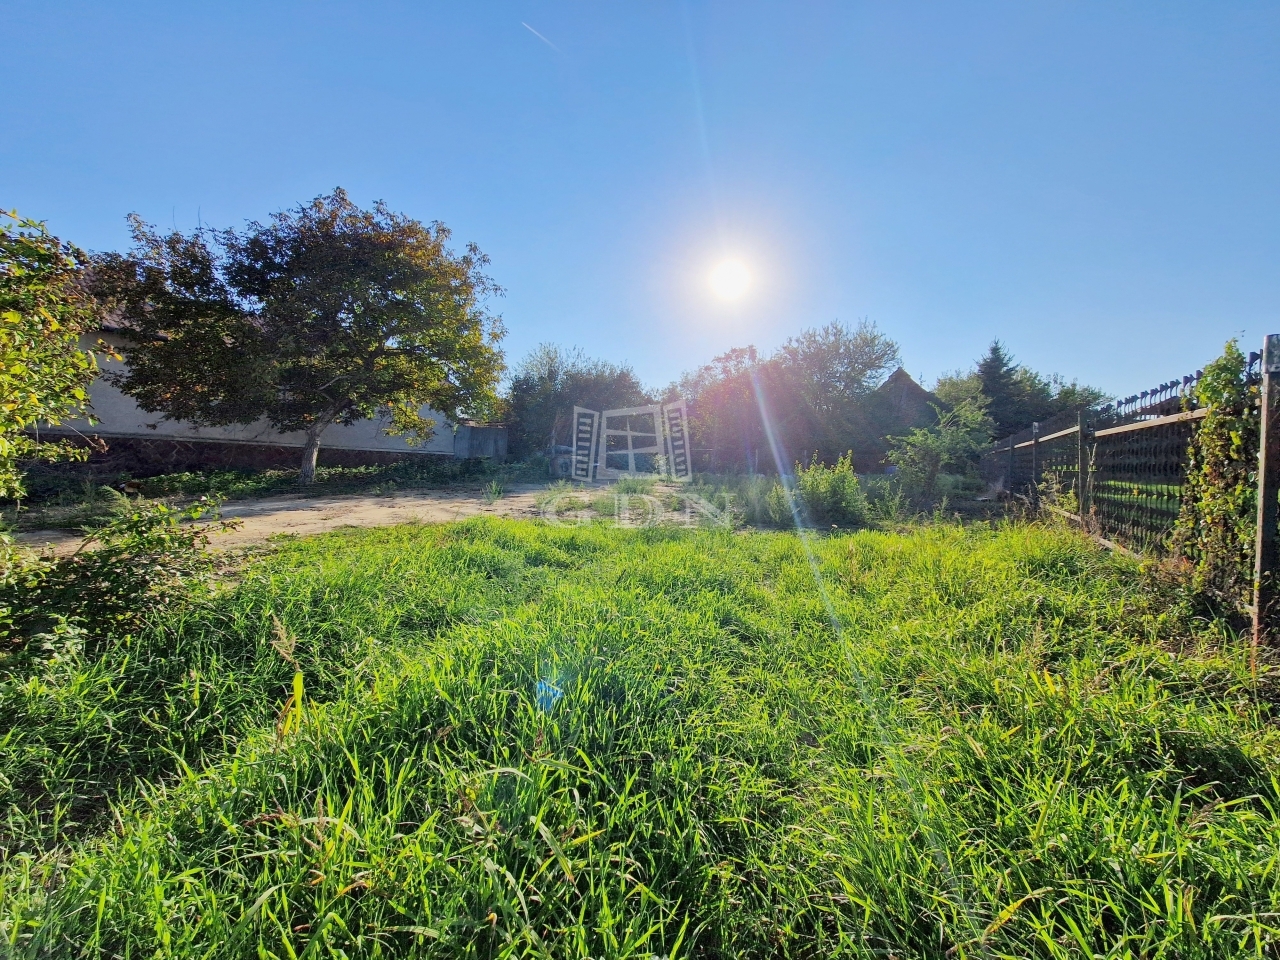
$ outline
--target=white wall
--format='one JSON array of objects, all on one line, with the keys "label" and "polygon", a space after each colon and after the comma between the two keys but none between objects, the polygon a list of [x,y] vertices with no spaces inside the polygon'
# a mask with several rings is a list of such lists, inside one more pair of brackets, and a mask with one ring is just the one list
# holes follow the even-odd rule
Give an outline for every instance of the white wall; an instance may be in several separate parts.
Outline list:
[{"label": "white wall", "polygon": [[[74,429],[85,434],[96,434],[106,437],[132,437],[252,443],[303,447],[306,440],[303,432],[280,433],[264,420],[251,424],[220,427],[202,427],[185,421],[165,420],[160,414],[143,411],[132,398],[99,377],[90,387],[91,410],[98,423],[92,424],[82,419],[65,421],[59,430]],[[321,438],[321,448],[369,451],[410,452],[454,455],[454,426],[440,414],[424,409],[423,414],[436,420],[433,437],[418,446],[410,446],[404,438],[383,433],[386,420],[364,420],[348,426],[334,424],[326,429]],[[120,371],[125,364],[99,355],[103,372]],[[84,339],[84,348],[93,347],[99,338],[95,336]],[[105,334],[102,339],[109,341],[116,339]]]}]

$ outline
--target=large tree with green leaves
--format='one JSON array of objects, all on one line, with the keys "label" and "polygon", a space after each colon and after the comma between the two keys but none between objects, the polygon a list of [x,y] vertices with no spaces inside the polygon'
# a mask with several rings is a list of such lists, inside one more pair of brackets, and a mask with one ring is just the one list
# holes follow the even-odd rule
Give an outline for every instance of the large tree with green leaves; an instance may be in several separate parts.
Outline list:
[{"label": "large tree with green leaves", "polygon": [[[713,469],[758,469],[762,450],[768,459],[770,431],[786,456],[785,467],[793,459],[807,461],[816,452],[820,461],[835,463],[849,448],[864,465],[878,459],[884,434],[873,392],[899,364],[899,347],[873,324],[865,321],[852,326],[838,322],[808,329],[789,339],[771,356],[763,359],[753,346],[731,350],[673,384],[667,395],[687,397],[691,405],[691,427],[699,447],[708,452]],[[763,417],[767,408],[769,423]]]},{"label": "large tree with green leaves", "polygon": [[511,424],[510,451],[514,457],[522,458],[547,450],[558,442],[571,443],[570,426],[574,405],[600,411],[648,404],[650,396],[629,366],[590,359],[578,348],[568,349],[549,343],[540,345],[514,369],[507,394],[507,413]]},{"label": "large tree with green leaves", "polygon": [[84,415],[88,401],[87,387],[97,372],[95,351],[81,347],[81,337],[95,328],[93,302],[85,288],[83,274],[87,258],[83,252],[51,235],[43,224],[0,210],[0,497],[22,496],[23,488],[19,464],[22,459],[79,456],[86,451],[63,442],[41,443],[34,432],[40,423],[56,426],[64,420]]},{"label": "large tree with green leaves", "polygon": [[376,204],[372,210],[360,209],[338,188],[333,193],[239,230],[160,234],[136,217],[132,218],[135,247],[129,254],[102,256],[95,271],[101,295],[112,300],[132,332],[125,352],[129,367],[117,382],[147,410],[205,425],[248,423],[264,418],[279,430],[305,432],[300,482],[312,482],[322,435],[328,427],[388,413],[388,431],[418,442],[430,437],[435,423],[422,413],[425,407],[451,417],[484,415],[491,409],[502,368],[500,319],[486,310],[486,299],[501,292],[483,271],[489,260],[472,244],[460,255],[448,248],[449,230],[440,223],[426,225]]}]

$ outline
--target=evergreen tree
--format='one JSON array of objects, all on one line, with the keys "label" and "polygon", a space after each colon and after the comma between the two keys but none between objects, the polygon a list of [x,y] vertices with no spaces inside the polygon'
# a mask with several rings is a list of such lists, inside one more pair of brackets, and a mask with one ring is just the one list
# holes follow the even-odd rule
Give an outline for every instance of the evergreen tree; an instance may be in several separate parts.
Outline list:
[{"label": "evergreen tree", "polygon": [[987,413],[994,423],[998,431],[1009,432],[1025,426],[1026,414],[1025,391],[1019,377],[1019,369],[1012,356],[998,339],[991,343],[987,355],[978,361],[976,371],[982,394],[988,399]]}]

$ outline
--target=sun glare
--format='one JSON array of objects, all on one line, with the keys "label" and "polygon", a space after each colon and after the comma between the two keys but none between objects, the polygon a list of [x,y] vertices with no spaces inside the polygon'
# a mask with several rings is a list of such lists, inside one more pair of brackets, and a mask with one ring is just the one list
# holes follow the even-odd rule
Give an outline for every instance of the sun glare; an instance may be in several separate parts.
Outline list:
[{"label": "sun glare", "polygon": [[741,262],[734,260],[725,260],[716,265],[711,274],[710,279],[711,288],[715,295],[724,300],[737,300],[745,294],[750,284],[751,276],[747,269]]}]

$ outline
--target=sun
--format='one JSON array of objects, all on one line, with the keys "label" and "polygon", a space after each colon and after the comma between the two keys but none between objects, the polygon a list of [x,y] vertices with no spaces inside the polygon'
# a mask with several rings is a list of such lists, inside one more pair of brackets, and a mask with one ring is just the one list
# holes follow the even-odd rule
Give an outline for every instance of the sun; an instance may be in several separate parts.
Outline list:
[{"label": "sun", "polygon": [[726,259],[716,265],[710,274],[710,285],[714,294],[721,299],[728,301],[740,299],[748,290],[751,280],[751,276],[745,265],[736,260]]}]

